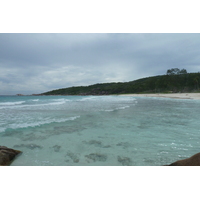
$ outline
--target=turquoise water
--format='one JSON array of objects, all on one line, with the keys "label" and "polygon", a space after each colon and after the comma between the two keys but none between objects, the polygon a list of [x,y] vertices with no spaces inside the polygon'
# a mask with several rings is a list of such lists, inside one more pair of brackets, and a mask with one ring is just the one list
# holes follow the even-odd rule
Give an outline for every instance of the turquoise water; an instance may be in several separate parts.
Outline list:
[{"label": "turquoise water", "polygon": [[161,98],[133,97],[122,96],[0,96],[0,145],[24,151],[12,164],[14,166],[41,166],[45,165],[49,166],[90,166],[94,165],[115,166],[127,165],[138,166],[157,166],[169,164],[177,160],[185,158],[199,152],[200,125],[199,121],[200,105],[200,100],[184,100]]}]

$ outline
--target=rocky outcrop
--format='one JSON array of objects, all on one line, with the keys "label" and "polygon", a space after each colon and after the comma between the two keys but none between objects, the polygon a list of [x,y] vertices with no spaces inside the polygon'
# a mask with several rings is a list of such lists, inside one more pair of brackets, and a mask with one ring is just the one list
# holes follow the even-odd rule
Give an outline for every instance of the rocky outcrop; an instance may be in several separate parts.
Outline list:
[{"label": "rocky outcrop", "polygon": [[0,146],[0,166],[6,166],[10,165],[15,158],[15,157],[21,153],[22,153],[21,151],[8,148],[4,146]]},{"label": "rocky outcrop", "polygon": [[189,158],[181,160],[179,160],[167,166],[200,166],[200,153],[198,153],[194,155]]}]

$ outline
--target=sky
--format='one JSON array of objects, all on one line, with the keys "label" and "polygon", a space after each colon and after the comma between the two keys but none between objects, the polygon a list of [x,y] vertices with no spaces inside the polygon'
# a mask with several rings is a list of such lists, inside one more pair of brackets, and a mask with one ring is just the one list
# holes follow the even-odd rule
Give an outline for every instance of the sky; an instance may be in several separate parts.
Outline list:
[{"label": "sky", "polygon": [[145,77],[160,75],[166,74],[167,70],[173,68],[185,69],[189,72],[200,72],[200,34],[186,33],[107,33],[41,33],[0,33],[0,95],[27,94],[37,94],[61,88],[65,88],[73,86],[85,86],[98,83],[119,82],[124,82],[131,81]]}]

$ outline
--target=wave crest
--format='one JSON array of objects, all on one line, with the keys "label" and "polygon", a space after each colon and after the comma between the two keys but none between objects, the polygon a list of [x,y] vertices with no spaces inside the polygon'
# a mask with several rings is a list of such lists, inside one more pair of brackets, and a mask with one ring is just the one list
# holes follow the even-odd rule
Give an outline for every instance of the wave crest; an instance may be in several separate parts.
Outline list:
[{"label": "wave crest", "polygon": [[25,103],[25,101],[18,101],[14,102],[2,102],[1,101],[0,106],[8,106],[19,105]]},{"label": "wave crest", "polygon": [[81,117],[79,116],[75,116],[73,117],[64,118],[58,119],[45,119],[38,121],[34,122],[18,123],[17,124],[15,123],[10,125],[6,128],[0,128],[0,132],[3,132],[7,130],[5,129],[14,129],[21,128],[36,127],[47,124],[56,123],[60,123],[68,121],[72,121],[77,119]]}]

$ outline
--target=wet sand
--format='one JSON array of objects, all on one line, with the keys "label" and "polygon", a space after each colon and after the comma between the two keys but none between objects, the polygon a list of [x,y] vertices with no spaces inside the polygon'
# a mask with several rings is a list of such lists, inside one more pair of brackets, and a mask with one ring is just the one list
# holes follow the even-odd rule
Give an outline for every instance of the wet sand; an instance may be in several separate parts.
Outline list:
[{"label": "wet sand", "polygon": [[143,97],[156,97],[169,98],[184,99],[193,99],[200,100],[200,93],[174,93],[164,94],[160,93],[157,93],[153,94],[124,94],[119,96],[128,96]]}]

